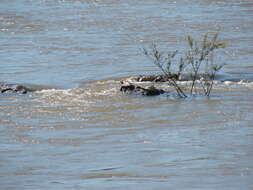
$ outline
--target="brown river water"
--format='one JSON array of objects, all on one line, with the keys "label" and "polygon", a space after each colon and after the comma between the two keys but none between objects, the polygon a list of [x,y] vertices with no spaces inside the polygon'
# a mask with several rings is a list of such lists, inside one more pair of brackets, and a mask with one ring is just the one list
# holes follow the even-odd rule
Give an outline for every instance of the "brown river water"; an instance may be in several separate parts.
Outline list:
[{"label": "brown river water", "polygon": [[[17,83],[39,89],[35,92],[26,94],[0,94],[0,190],[78,189],[97,190],[153,190],[162,189],[211,190],[215,189],[244,190],[253,190],[253,39],[253,2],[249,0],[191,0],[100,0],[96,1],[80,0],[1,0],[0,8],[0,83]],[[158,71],[141,52],[141,48],[155,42],[162,48],[185,50],[185,35],[191,34],[197,39],[205,32],[220,31],[220,38],[228,41],[228,46],[217,59],[227,64],[222,71],[220,80],[215,82],[214,90],[210,98],[199,96],[182,99],[167,94],[154,97],[122,94],[119,90],[121,80],[126,77],[158,73]]]}]

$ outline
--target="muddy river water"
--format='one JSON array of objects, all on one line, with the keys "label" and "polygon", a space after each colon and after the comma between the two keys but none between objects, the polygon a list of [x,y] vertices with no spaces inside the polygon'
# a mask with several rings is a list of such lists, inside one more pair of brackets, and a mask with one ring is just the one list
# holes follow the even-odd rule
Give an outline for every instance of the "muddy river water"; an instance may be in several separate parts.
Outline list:
[{"label": "muddy river water", "polygon": [[[253,189],[253,35],[253,2],[249,0],[100,0],[1,0],[0,5],[0,83],[17,83],[39,89],[35,92],[26,94],[0,94],[0,189],[6,190],[65,189],[114,190],[199,189],[227,189],[232,190],[243,189],[248,190]],[[225,82],[218,81],[210,98],[198,96],[184,99],[180,99],[173,96],[163,95],[155,97],[145,97],[123,94],[119,91],[121,78],[143,74],[151,74],[159,72],[142,53],[141,48],[155,42],[163,48],[185,50],[185,35],[190,34],[199,39],[204,32],[220,31],[220,37],[228,42],[228,46],[217,59],[227,64],[222,71]]]}]

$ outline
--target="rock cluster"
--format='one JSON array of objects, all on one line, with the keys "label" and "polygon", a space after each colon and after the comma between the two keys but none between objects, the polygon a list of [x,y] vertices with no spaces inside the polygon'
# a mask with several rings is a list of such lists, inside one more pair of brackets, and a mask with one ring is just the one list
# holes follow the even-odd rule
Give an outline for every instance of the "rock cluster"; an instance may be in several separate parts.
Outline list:
[{"label": "rock cluster", "polygon": [[[165,82],[169,80],[170,79],[166,76],[162,75],[152,75],[148,76],[140,76],[136,77],[136,81],[141,82]],[[172,74],[170,78],[172,78],[178,80],[178,75],[176,74]]]},{"label": "rock cluster", "polygon": [[153,86],[147,87],[149,88],[144,88],[136,85],[130,84],[125,85],[127,84],[121,86],[120,91],[127,93],[131,93],[140,94],[146,96],[154,96],[159,95],[165,93],[165,91],[161,89],[158,89]]},{"label": "rock cluster", "polygon": [[25,94],[29,92],[33,91],[33,90],[22,85],[12,84],[0,84],[0,93],[14,93]]}]

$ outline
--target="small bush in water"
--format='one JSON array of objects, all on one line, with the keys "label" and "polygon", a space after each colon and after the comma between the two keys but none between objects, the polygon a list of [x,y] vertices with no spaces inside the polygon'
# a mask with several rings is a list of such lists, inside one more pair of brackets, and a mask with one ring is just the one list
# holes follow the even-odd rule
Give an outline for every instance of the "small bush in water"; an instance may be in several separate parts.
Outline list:
[{"label": "small bush in water", "polygon": [[[178,51],[167,52],[163,52],[158,49],[156,44],[152,44],[150,48],[143,48],[144,54],[149,57],[152,61],[163,73],[167,79],[170,85],[174,87],[179,97],[186,98],[188,94],[192,95],[196,93],[201,93],[206,96],[210,96],[213,87],[213,83],[216,75],[223,67],[225,64],[214,63],[214,55],[217,49],[224,48],[226,47],[226,42],[218,40],[218,33],[211,34],[207,32],[203,37],[202,41],[199,42],[189,35],[187,38],[188,50],[180,58],[176,59]],[[182,73],[186,73],[188,71],[192,82],[190,87],[188,89],[181,87],[177,80],[180,80]],[[201,79],[198,84],[200,85],[200,90],[198,90],[196,80]]]}]

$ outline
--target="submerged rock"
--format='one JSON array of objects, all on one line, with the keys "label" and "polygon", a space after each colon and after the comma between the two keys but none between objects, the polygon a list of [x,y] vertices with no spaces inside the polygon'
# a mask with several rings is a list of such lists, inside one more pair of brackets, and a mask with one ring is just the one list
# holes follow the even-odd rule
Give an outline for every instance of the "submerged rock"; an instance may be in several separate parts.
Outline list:
[{"label": "submerged rock", "polygon": [[165,93],[165,91],[161,89],[158,89],[153,86],[148,87],[150,88],[145,88],[131,84],[126,84],[128,85],[122,85],[120,89],[120,91],[128,93],[133,93],[140,94],[146,96],[155,96]]},{"label": "submerged rock", "polygon": [[13,93],[26,94],[26,93],[34,91],[34,90],[29,88],[22,85],[12,84],[0,84],[0,93]]},{"label": "submerged rock", "polygon": [[141,90],[142,95],[149,96],[154,96],[159,95],[165,93],[165,91],[161,89],[158,89],[153,86],[151,86],[148,88],[137,87],[135,88]]},{"label": "submerged rock", "polygon": [[134,85],[130,84],[128,85],[122,85],[120,89],[120,91],[125,92],[130,92],[134,91],[136,87]]},{"label": "submerged rock", "polygon": [[[193,76],[190,74],[181,74],[179,75],[175,73],[169,76],[161,75],[151,75],[143,76],[141,75],[137,77],[132,77],[133,80],[137,82],[166,82],[170,80],[171,79],[173,79],[177,81],[191,81],[193,80]],[[196,80],[205,79],[210,79],[210,76],[206,74],[199,74],[196,76]],[[226,76],[224,76],[216,74],[215,79],[215,80],[219,80],[223,78],[226,78]]]},{"label": "submerged rock", "polygon": [[151,75],[153,76],[139,76],[137,79],[138,82],[148,82],[146,81],[153,82],[158,82],[162,80],[163,80],[163,76],[157,76]]},{"label": "submerged rock", "polygon": [[[165,82],[169,80],[170,79],[166,76],[162,75],[152,75],[148,76],[140,76],[136,78],[136,81],[141,82]],[[169,77],[177,80],[178,80],[178,75],[174,74]]]}]

